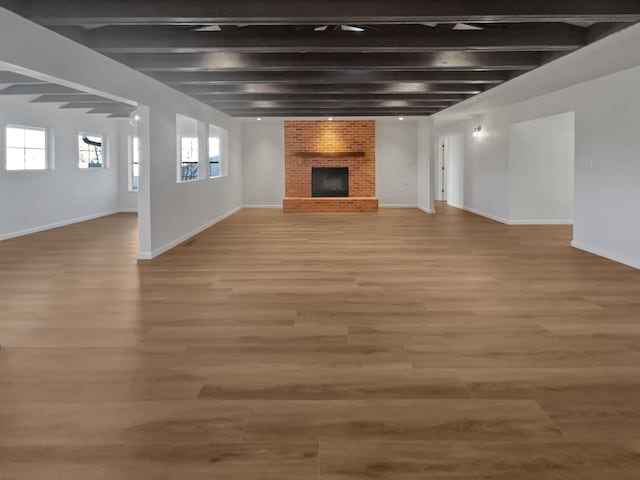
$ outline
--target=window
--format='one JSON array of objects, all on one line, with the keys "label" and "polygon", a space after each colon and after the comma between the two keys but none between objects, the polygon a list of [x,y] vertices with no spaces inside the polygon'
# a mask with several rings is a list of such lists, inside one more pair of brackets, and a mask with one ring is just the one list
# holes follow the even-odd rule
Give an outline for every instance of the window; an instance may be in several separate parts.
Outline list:
[{"label": "window", "polygon": [[9,125],[6,129],[6,169],[10,171],[41,170],[47,169],[47,133],[46,129],[40,128]]},{"label": "window", "polygon": [[197,120],[178,114],[176,118],[177,148],[177,182],[186,182],[198,180],[200,175],[199,162],[200,164],[200,131],[201,125]]},{"label": "window", "polygon": [[209,167],[209,176],[212,178],[221,176],[225,174],[224,170],[225,168],[227,140],[227,134],[226,130],[210,124],[209,129],[208,147]]},{"label": "window", "polygon": [[197,180],[199,177],[199,171],[198,164],[199,160],[198,149],[198,137],[180,137],[181,149],[181,166],[180,178],[182,182],[186,181]]},{"label": "window", "polygon": [[131,135],[129,142],[129,192],[137,192],[139,187],[139,162],[140,158],[139,143],[139,138]]},{"label": "window", "polygon": [[96,168],[104,168],[104,152],[103,137],[100,135],[95,135],[79,134],[78,138],[79,146],[79,168],[83,169]]},{"label": "window", "polygon": [[215,177],[220,176],[220,138],[215,136],[209,135],[209,173],[210,177]]}]

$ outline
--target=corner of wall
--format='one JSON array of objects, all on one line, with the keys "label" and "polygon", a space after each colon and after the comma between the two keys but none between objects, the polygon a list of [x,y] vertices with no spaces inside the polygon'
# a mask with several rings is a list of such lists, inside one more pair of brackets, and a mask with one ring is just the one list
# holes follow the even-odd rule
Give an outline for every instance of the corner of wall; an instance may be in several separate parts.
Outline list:
[{"label": "corner of wall", "polygon": [[636,269],[640,269],[640,260],[630,258],[625,256],[621,256],[612,252],[578,242],[574,240],[570,243],[572,247],[585,252],[616,262],[623,264]]},{"label": "corner of wall", "polygon": [[243,207],[239,206],[216,218],[206,223],[168,243],[150,252],[146,251],[139,253],[138,258],[142,260],[150,260],[155,258],[184,243],[193,237],[231,216],[243,209]]},{"label": "corner of wall", "polygon": [[420,209],[426,212],[431,212],[435,213],[435,201],[434,197],[432,163],[433,165],[433,148],[432,144],[433,128],[433,119],[430,117],[418,119],[417,139],[417,204]]}]

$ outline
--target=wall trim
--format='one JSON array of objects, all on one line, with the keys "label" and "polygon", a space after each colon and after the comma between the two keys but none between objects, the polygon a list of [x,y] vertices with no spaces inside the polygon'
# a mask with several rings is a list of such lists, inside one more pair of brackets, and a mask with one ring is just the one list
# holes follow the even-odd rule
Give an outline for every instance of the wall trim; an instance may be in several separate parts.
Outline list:
[{"label": "wall trim", "polygon": [[573,225],[573,220],[561,220],[556,219],[552,220],[509,220],[509,225]]},{"label": "wall trim", "polygon": [[419,205],[416,205],[416,208],[428,214],[436,214],[436,211],[427,208]]},{"label": "wall trim", "polygon": [[640,261],[631,259],[627,257],[618,255],[608,251],[598,248],[586,245],[580,242],[574,241],[570,242],[572,247],[586,252],[592,254],[623,264],[636,269],[640,269]]},{"label": "wall trim", "polygon": [[252,209],[283,209],[282,205],[245,205],[241,208]]},{"label": "wall trim", "polygon": [[138,213],[138,209],[136,208],[121,208],[123,209],[118,209],[120,210],[116,213]]},{"label": "wall trim", "polygon": [[139,252],[138,257],[139,260],[151,260],[161,255],[187,241],[198,234],[231,216],[243,209],[243,207],[239,206],[224,214],[200,226],[188,233],[165,245],[150,252]]},{"label": "wall trim", "polygon": [[473,214],[481,216],[492,220],[503,224],[509,225],[509,221],[508,220],[501,217],[497,216],[466,206],[462,209]]},{"label": "wall trim", "polygon": [[382,208],[417,208],[419,207],[415,204],[380,204],[379,207]]},{"label": "wall trim", "polygon": [[23,236],[49,230],[96,219],[107,216],[119,213],[124,213],[124,211],[119,209],[115,209],[95,214],[79,217],[49,224],[9,233],[7,234],[0,234],[0,241],[6,240]]},{"label": "wall trim", "polygon": [[524,226],[528,225],[532,226],[539,225],[574,225],[574,220],[557,219],[547,220],[510,220],[497,216],[466,206],[462,209],[476,215],[482,216],[506,225],[510,225],[515,226],[519,225]]}]

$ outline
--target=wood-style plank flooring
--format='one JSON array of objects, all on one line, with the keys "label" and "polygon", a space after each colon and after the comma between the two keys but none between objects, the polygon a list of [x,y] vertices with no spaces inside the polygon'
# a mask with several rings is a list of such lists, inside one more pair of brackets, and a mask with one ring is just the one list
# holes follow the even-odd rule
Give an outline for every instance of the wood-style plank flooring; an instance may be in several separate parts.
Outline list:
[{"label": "wood-style plank flooring", "polygon": [[640,476],[640,272],[569,247],[572,228],[563,226],[508,227],[440,204],[438,215],[430,216],[416,210],[384,210],[377,214],[285,214],[275,210],[244,210],[155,261],[136,263],[136,216],[122,214],[0,243],[0,480],[95,479],[335,480],[359,479],[438,480],[498,479],[507,480],[638,480]]}]

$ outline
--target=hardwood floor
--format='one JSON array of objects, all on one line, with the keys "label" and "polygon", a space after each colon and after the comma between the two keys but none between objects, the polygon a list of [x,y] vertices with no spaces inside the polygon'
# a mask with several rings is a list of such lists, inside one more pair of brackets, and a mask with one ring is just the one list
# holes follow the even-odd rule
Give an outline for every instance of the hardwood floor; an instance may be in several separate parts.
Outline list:
[{"label": "hardwood floor", "polygon": [[638,480],[640,476],[640,272],[569,247],[571,228],[563,226],[508,227],[440,204],[434,217],[415,210],[384,210],[377,214],[286,214],[273,210],[244,210],[155,261],[136,263],[136,216],[123,214],[0,243],[0,479],[137,479],[296,480],[399,479]]}]

